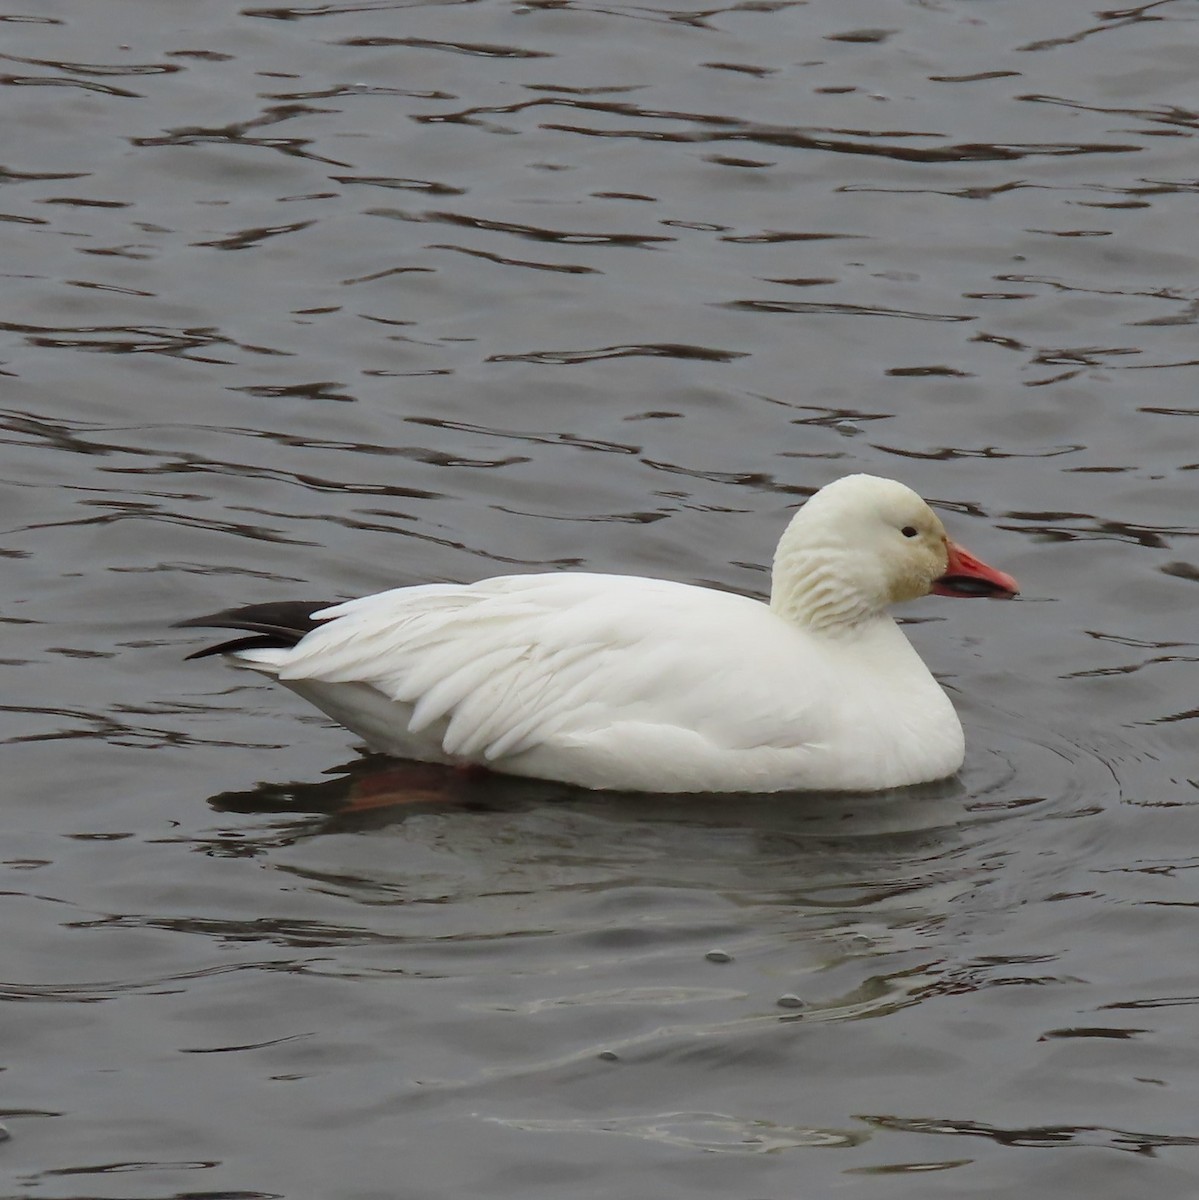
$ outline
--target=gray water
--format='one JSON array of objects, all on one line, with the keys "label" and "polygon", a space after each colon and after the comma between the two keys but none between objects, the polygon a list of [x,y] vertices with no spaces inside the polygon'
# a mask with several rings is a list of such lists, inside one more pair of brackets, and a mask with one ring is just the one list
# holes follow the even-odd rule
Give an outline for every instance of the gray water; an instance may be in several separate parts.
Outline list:
[{"label": "gray water", "polygon": [[[3,95],[0,536],[4,673],[0,1008],[0,1192],[4,1197],[574,1200],[1025,1197],[1190,1200],[1199,1193],[1199,801],[1195,752],[1199,361],[1199,8],[1185,0],[1101,12],[1070,0],[749,0],[697,11],[663,0],[258,5],[216,0],[15,0],[0,16]],[[761,595],[773,542],[795,506],[824,482],[860,469],[901,478],[934,501],[956,538],[1024,584],[1015,604],[926,600],[907,609],[911,636],[961,708],[970,748],[958,779],[880,797],[626,798],[504,780],[431,781],[358,754],[353,737],[265,682],[182,656],[202,639],[170,622],[238,602],[349,596],[403,583],[571,567],[662,575]]]}]

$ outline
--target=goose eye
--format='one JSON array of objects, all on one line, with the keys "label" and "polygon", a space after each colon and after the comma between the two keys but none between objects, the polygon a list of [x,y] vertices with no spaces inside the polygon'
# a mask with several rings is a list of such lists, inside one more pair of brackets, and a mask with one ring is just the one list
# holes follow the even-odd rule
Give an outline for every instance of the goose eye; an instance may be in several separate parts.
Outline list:
[{"label": "goose eye", "polygon": [[909,525],[900,530],[905,538],[913,538],[917,536],[918,530],[914,527]]}]

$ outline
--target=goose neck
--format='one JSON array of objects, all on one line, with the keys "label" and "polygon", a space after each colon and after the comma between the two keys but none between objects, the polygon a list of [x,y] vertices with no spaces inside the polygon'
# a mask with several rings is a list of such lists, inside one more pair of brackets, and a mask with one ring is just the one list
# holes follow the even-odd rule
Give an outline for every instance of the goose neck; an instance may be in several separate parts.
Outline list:
[{"label": "goose neck", "polygon": [[770,606],[775,613],[790,622],[812,631],[835,636],[851,635],[884,616],[883,607],[874,601],[865,588],[856,586],[846,570],[845,555],[826,547],[815,550],[802,550],[779,554],[774,561]]}]

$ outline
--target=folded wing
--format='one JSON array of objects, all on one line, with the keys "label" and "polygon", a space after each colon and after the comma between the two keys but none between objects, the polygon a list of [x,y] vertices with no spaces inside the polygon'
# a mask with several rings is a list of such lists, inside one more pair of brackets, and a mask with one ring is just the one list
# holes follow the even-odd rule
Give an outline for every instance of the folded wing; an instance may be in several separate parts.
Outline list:
[{"label": "folded wing", "polygon": [[234,656],[295,685],[365,684],[396,704],[410,734],[435,744],[450,758],[493,762],[548,745],[581,747],[603,742],[609,730],[641,723],[658,737],[674,730],[728,750],[764,746],[795,747],[800,733],[786,713],[746,703],[744,694],[778,696],[774,689],[744,688],[743,681],[779,665],[753,662],[755,621],[774,620],[762,604],[741,597],[670,582],[618,576],[564,574],[502,577],[470,585],[426,585],[381,593],[316,612],[317,627],[290,649],[247,649]]}]

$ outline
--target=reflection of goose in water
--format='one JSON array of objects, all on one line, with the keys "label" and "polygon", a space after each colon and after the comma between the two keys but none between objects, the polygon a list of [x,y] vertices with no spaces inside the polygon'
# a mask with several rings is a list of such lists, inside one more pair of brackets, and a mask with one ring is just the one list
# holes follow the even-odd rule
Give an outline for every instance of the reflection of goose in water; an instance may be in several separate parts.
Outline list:
[{"label": "reflection of goose in water", "polygon": [[[888,794],[808,792],[789,804],[776,795],[739,795],[734,806],[717,794],[707,796],[586,791],[555,783],[366,755],[347,762],[310,781],[264,781],[249,789],[219,793],[208,799],[212,809],[231,818],[199,839],[209,851],[232,857],[249,857],[300,846],[298,859],[273,859],[275,867],[361,878],[366,891],[402,884],[406,895],[459,887],[518,892],[572,889],[582,882],[709,889],[717,885],[784,897],[848,888],[865,893],[890,892],[906,863],[917,875],[958,872],[943,856],[997,839],[1004,814],[972,812],[971,796],[956,778],[913,787],[897,805]],[[819,907],[847,903],[829,896],[812,900]]]},{"label": "reflection of goose in water", "polygon": [[961,726],[952,705],[886,609],[927,594],[1013,596],[1015,580],[975,559],[950,542],[938,517],[913,491],[894,481],[856,474],[821,489],[794,517],[776,549],[770,604],[698,586],[627,576],[569,573],[501,577],[467,585],[437,584],[397,589],[330,607],[315,603],[253,606],[183,623],[246,630],[248,635],[206,650],[277,679],[385,753],[428,762],[483,765],[499,772],[601,788],[661,792],[770,792],[784,790],[876,790],[944,778],[960,768],[965,750]]}]

